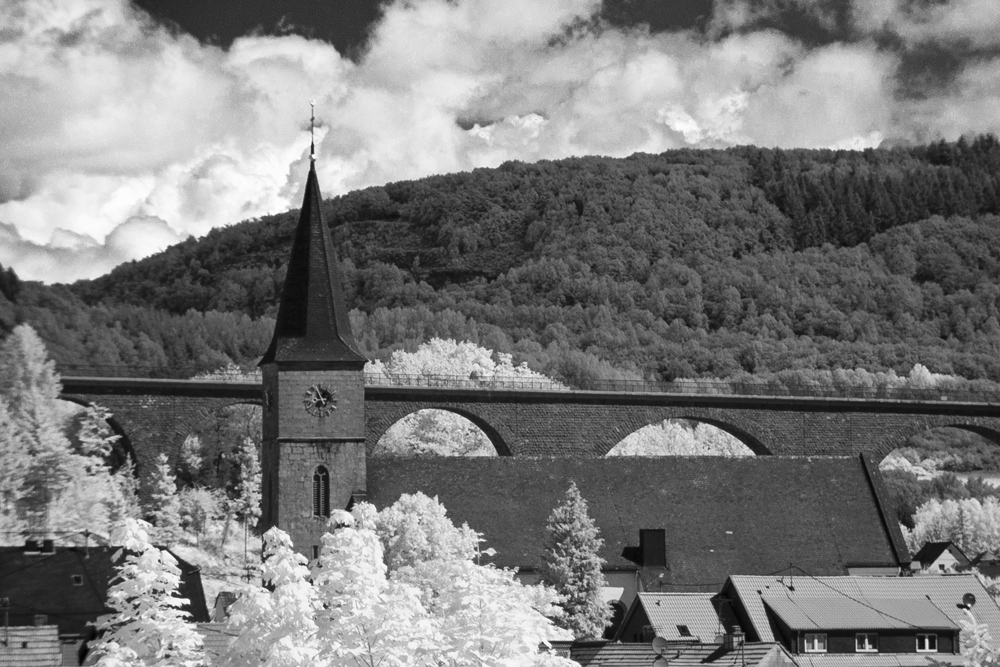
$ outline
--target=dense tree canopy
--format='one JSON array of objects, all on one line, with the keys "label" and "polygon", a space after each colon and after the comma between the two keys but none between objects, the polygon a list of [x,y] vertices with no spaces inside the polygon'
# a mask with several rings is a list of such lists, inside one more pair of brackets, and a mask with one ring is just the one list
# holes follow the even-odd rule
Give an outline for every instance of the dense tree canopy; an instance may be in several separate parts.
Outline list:
[{"label": "dense tree canopy", "polygon": [[[366,355],[385,359],[394,349],[411,349],[433,337],[468,340],[506,354],[553,378],[671,378],[807,369],[861,368],[905,373],[919,362],[934,372],[1000,380],[1000,286],[1000,142],[987,135],[971,141],[863,151],[757,149],[683,150],[618,159],[591,157],[504,166],[365,189],[329,200],[323,205],[342,259],[356,336]],[[219,229],[93,281],[49,288],[19,281],[7,270],[0,281],[0,327],[31,321],[60,363],[163,366],[202,370],[229,363],[253,364],[268,342],[296,215],[290,212]]]}]

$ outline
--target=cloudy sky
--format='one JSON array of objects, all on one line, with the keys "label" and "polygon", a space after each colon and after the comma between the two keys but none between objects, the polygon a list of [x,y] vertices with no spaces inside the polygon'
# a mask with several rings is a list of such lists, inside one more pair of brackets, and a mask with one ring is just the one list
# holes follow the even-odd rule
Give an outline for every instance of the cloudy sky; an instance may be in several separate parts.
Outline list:
[{"label": "cloudy sky", "polygon": [[392,181],[499,164],[591,154],[618,156],[683,147],[767,146],[860,148],[1000,131],[1000,3],[996,0],[604,0],[263,0],[0,0],[0,263],[28,279],[63,282],[100,275],[122,261],[144,257],[190,235],[201,236],[214,227],[298,206],[308,160],[308,101],[316,100],[319,180],[326,196]]}]

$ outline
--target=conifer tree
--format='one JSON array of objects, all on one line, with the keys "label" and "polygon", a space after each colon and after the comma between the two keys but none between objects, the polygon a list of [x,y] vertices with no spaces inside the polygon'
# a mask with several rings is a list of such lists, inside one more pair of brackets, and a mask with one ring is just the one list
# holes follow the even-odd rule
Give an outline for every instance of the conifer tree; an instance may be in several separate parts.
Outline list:
[{"label": "conifer tree", "polygon": [[180,537],[180,506],[175,478],[168,461],[166,454],[162,453],[157,457],[156,468],[151,482],[150,505],[150,514],[154,519],[156,539],[168,545],[172,544]]},{"label": "conifer tree", "polygon": [[250,437],[244,437],[238,451],[239,471],[239,479],[236,497],[233,502],[233,509],[236,516],[250,526],[255,526],[261,515],[261,471],[256,450],[256,445]]},{"label": "conifer tree", "polygon": [[541,582],[551,585],[564,599],[560,604],[565,613],[563,617],[555,619],[557,624],[571,631],[577,639],[599,639],[611,619],[612,609],[602,600],[601,589],[606,585],[601,569],[604,560],[597,554],[604,541],[599,536],[599,530],[587,513],[587,503],[582,497],[575,483],[571,482],[563,503],[554,509],[549,518],[546,528],[545,551],[540,568]]}]

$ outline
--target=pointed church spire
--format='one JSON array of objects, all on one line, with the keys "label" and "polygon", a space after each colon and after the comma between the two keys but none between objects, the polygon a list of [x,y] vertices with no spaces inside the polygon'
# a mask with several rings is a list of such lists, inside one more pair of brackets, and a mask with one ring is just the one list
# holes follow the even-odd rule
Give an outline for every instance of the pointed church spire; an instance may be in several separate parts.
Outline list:
[{"label": "pointed church spire", "polygon": [[347,307],[344,299],[340,268],[330,232],[322,216],[320,191],[315,168],[314,147],[311,147],[310,168],[293,244],[272,341],[260,364],[291,362],[308,362],[322,365],[326,362],[336,366],[362,365],[368,360],[359,353],[351,331]]}]

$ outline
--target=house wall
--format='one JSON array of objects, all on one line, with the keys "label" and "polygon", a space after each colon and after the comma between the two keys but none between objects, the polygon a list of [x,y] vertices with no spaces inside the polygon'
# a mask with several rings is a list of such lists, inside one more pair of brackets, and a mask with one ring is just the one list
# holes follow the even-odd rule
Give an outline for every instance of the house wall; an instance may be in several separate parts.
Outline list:
[{"label": "house wall", "polygon": [[926,570],[929,573],[935,573],[954,572],[960,563],[959,561],[951,551],[946,549]]},{"label": "house wall", "polygon": [[[878,633],[878,654],[916,654],[916,635],[925,633],[911,632],[888,632],[882,631]],[[856,653],[856,637],[857,631],[827,631],[827,654],[833,654]],[[954,634],[928,631],[929,634],[938,634],[938,654],[955,654]],[[795,637],[790,647],[793,652],[805,654],[805,631],[795,632]]]},{"label": "house wall", "polygon": [[643,634],[643,628],[651,623],[643,608],[640,605],[631,616],[626,618],[626,622],[619,635],[621,641],[625,643],[638,643],[652,641]]}]

